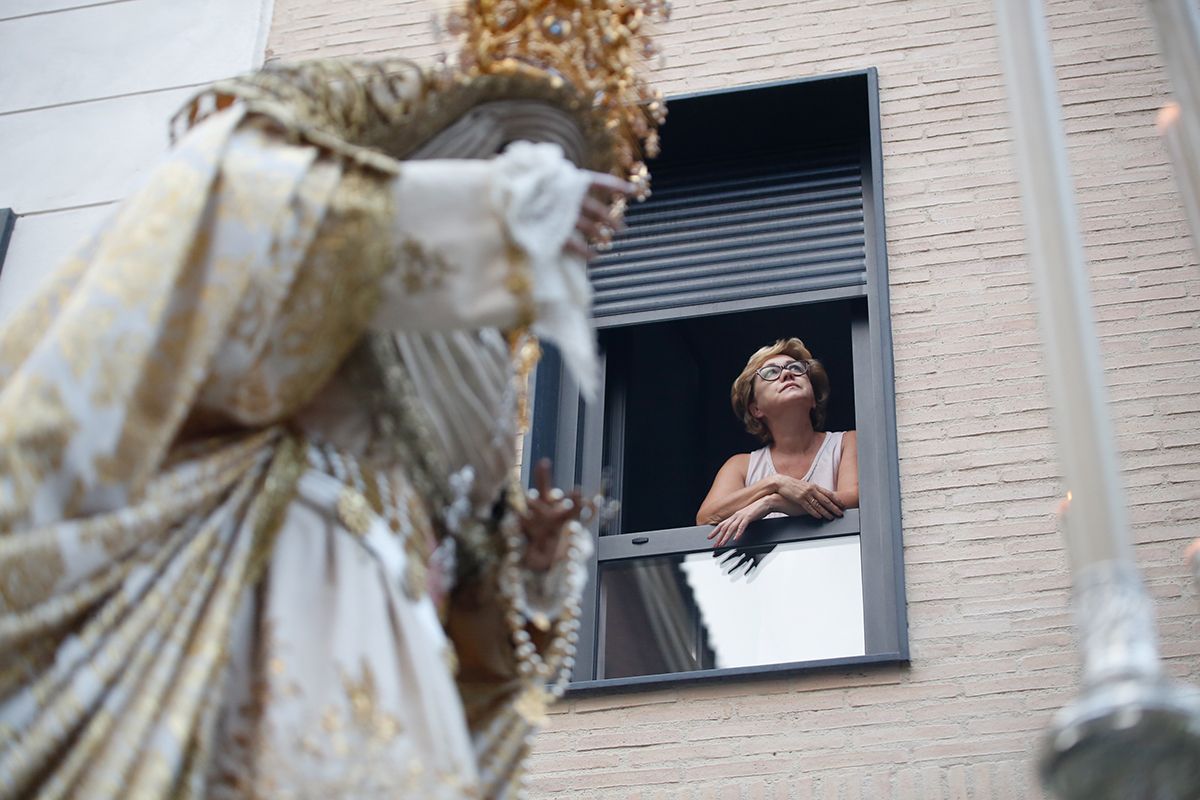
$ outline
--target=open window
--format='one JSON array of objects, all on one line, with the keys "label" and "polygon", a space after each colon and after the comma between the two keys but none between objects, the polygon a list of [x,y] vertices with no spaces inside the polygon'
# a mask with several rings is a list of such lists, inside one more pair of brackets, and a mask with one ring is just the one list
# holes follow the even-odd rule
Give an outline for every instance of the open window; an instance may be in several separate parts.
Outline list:
[{"label": "open window", "polygon": [[[871,71],[672,99],[661,157],[651,164],[654,195],[627,213],[628,230],[591,268],[603,364],[603,399],[586,406],[552,350],[539,367],[534,389],[534,419],[524,464],[551,456],[559,485],[581,484],[589,493],[603,489],[620,502],[620,511],[594,524],[597,547],[584,604],[584,622],[572,687],[577,688],[907,659],[882,194],[876,75]],[[805,518],[766,519],[752,525],[737,549],[713,555],[707,527],[694,525],[696,511],[724,459],[759,447],[730,412],[729,387],[753,350],[787,336],[799,336],[826,368],[832,388],[826,430],[858,430],[860,507],[829,523]]]}]

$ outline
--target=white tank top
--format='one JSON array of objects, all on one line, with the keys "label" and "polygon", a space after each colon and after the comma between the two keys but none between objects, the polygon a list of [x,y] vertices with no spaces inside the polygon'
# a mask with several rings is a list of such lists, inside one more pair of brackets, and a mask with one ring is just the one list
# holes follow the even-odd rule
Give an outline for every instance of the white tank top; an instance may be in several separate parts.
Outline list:
[{"label": "white tank top", "polygon": [[[837,477],[841,457],[843,432],[827,432],[809,469],[801,479],[832,491],[837,490]],[[764,447],[750,453],[745,485],[749,486],[764,478],[778,473],[771,458],[769,447]],[[771,512],[766,518],[787,516],[780,512]]]}]

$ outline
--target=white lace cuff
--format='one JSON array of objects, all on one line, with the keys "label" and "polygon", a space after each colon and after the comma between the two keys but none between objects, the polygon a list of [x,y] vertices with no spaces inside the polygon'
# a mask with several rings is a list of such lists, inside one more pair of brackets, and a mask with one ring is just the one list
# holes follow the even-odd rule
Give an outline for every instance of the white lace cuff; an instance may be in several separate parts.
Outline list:
[{"label": "white lace cuff", "polygon": [[593,397],[597,384],[597,362],[594,336],[590,322],[591,292],[584,259],[565,253],[563,249],[574,228],[582,201],[590,183],[588,176],[565,159],[558,145],[515,142],[497,160],[491,200],[504,219],[511,239],[526,255],[531,275],[535,335],[548,339],[557,346],[586,396]]},{"label": "white lace cuff", "polygon": [[392,230],[396,263],[381,282],[381,304],[370,325],[375,331],[439,331],[504,328],[532,321],[533,333],[555,343],[587,396],[592,396],[598,383],[595,341],[589,317],[591,298],[584,259],[563,253],[589,184],[588,176],[565,159],[557,145],[516,142],[494,160],[435,160],[406,162],[400,174],[389,183],[395,213]]}]

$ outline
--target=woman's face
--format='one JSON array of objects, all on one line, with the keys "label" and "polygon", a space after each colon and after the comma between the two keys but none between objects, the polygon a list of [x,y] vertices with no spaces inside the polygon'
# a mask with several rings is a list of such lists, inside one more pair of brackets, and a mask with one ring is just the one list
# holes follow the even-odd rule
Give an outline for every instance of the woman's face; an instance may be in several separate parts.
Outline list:
[{"label": "woman's face", "polygon": [[[814,391],[808,375],[796,376],[785,369],[775,381],[767,381],[757,374],[754,378],[754,399],[750,405],[750,411],[756,418],[768,421],[773,418],[792,413],[809,414],[815,403]],[[762,367],[771,365],[784,367],[797,361],[794,357],[784,354],[772,357],[764,362]]]}]

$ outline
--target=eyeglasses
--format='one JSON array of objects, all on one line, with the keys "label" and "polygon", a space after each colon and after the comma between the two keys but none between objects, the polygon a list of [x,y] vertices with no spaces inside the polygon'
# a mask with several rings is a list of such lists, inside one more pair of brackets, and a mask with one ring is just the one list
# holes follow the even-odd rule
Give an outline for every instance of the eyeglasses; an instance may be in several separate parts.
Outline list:
[{"label": "eyeglasses", "polygon": [[805,361],[794,361],[785,365],[771,364],[756,370],[756,374],[765,381],[774,381],[779,379],[785,370],[797,378],[806,374],[809,370],[809,362]]}]

